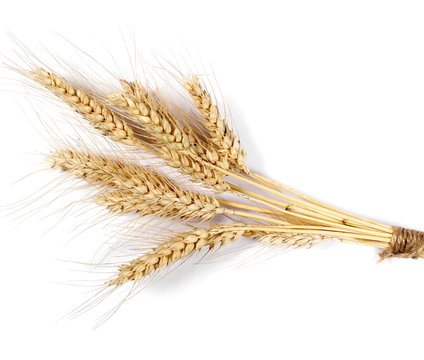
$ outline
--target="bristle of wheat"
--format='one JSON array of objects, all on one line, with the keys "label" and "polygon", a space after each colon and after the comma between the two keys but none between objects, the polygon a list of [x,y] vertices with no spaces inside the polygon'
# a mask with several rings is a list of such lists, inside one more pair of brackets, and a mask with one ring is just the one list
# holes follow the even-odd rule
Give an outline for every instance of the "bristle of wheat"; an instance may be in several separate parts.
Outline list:
[{"label": "bristle of wheat", "polygon": [[232,242],[243,236],[244,230],[226,230],[226,226],[214,226],[208,229],[200,228],[195,229],[189,232],[179,234],[174,238],[160,245],[151,251],[135,259],[128,264],[120,266],[118,274],[107,283],[108,286],[119,286],[131,281],[138,281],[156,271],[173,264],[185,257],[197,251],[207,248],[212,248],[224,245],[229,242]]},{"label": "bristle of wheat", "polygon": [[128,125],[126,121],[116,114],[109,108],[81,89],[76,88],[71,85],[63,78],[55,74],[40,68],[28,73],[31,78],[45,87],[61,99],[77,112],[83,116],[93,126],[101,131],[104,135],[108,136],[114,140],[132,146],[142,146],[141,142],[137,139],[132,128]]},{"label": "bristle of wheat", "polygon": [[233,169],[243,172],[248,172],[246,164],[246,155],[237,136],[234,135],[227,122],[221,115],[216,104],[214,104],[210,95],[202,85],[198,77],[195,76],[185,81],[184,86],[192,98],[195,105],[203,117],[205,126],[211,135],[211,141],[216,147],[221,154],[226,154]]},{"label": "bristle of wheat", "polygon": [[216,199],[196,192],[184,190],[172,183],[164,176],[140,166],[127,162],[110,159],[106,157],[69,150],[62,150],[54,153],[46,159],[52,168],[68,171],[73,175],[100,186],[105,187],[110,191],[96,196],[95,202],[106,207],[111,211],[124,213],[137,212],[141,215],[153,214],[157,216],[178,217],[187,220],[193,220],[197,219],[210,220],[215,216],[224,212]]}]

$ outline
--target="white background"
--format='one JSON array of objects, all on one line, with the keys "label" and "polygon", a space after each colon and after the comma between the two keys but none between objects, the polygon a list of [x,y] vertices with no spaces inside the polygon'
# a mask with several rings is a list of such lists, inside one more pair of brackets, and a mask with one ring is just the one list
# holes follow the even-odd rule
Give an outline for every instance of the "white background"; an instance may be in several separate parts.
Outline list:
[{"label": "white background", "polygon": [[[121,51],[123,38],[135,42],[141,54],[159,53],[177,59],[192,55],[191,64],[214,73],[232,113],[253,168],[342,209],[390,224],[424,229],[423,144],[424,98],[424,7],[421,1],[170,1],[80,1],[64,2],[39,0],[26,2],[10,1],[0,14],[0,48],[3,55],[13,59],[17,45],[6,33],[10,32],[40,55],[40,41],[52,53],[73,62],[79,55],[59,34],[95,56],[99,43],[110,51],[117,62],[128,63],[128,54]],[[292,251],[249,266],[237,267],[224,261],[196,266],[190,271],[177,270],[124,305],[110,320],[94,331],[96,308],[73,320],[57,320],[85,300],[85,288],[58,284],[75,278],[74,264],[61,261],[87,259],[95,249],[102,232],[97,230],[71,240],[61,224],[42,236],[60,216],[42,220],[37,215],[18,225],[11,215],[1,219],[0,268],[2,287],[0,302],[1,359],[80,359],[153,358],[157,359],[238,358],[335,359],[342,358],[421,359],[424,317],[422,313],[424,260],[393,260],[377,263],[379,251],[366,247],[336,243],[305,250]],[[19,76],[2,68],[0,94],[2,133],[0,144],[2,200],[15,201],[52,179],[50,171],[23,186],[10,186],[13,181],[43,165],[38,153],[46,149],[45,140],[39,135],[38,117],[28,106],[28,101],[37,102],[22,90],[15,91]]]}]

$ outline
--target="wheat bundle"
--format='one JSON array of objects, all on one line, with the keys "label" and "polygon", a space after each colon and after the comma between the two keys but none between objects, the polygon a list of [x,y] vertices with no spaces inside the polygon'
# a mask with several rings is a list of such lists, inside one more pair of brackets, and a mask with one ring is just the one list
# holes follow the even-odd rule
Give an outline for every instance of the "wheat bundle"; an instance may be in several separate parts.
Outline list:
[{"label": "wheat bundle", "polygon": [[[167,238],[159,245],[142,254],[135,254],[133,261],[118,266],[117,273],[104,285],[117,288],[127,282],[136,282],[203,249],[212,249],[245,236],[261,246],[309,247],[330,240],[366,245],[382,249],[380,259],[392,257],[415,258],[424,257],[424,233],[399,227],[394,227],[353,215],[317,201],[248,169],[245,152],[239,140],[199,77],[182,77],[180,83],[190,99],[195,115],[189,120],[187,116],[172,109],[163,97],[136,81],[120,80],[121,88],[104,96],[98,96],[73,86],[58,74],[39,68],[23,72],[32,80],[49,90],[78,113],[105,137],[121,143],[134,153],[134,148],[149,152],[179,173],[186,175],[191,182],[213,191],[209,195],[200,190],[185,190],[166,175],[126,159],[67,148],[56,149],[47,159],[51,168],[60,170],[93,186],[96,192],[93,202],[118,215],[135,214],[140,217],[147,216],[163,217],[197,223],[193,229]],[[219,215],[229,216],[233,223],[221,224]],[[222,198],[229,193],[233,200]]]}]

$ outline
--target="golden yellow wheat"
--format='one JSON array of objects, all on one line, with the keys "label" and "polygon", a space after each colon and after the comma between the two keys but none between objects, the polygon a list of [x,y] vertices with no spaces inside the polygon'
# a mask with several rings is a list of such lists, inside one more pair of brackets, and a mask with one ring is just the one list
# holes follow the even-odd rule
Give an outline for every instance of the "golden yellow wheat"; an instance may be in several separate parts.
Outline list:
[{"label": "golden yellow wheat", "polygon": [[[245,153],[237,137],[197,76],[187,77],[183,84],[199,113],[199,120],[207,134],[200,135],[197,127],[183,114],[173,112],[165,99],[156,92],[142,86],[139,81],[120,80],[121,88],[103,96],[94,95],[71,85],[63,78],[42,68],[23,72],[56,95],[80,114],[94,127],[107,137],[122,144],[149,151],[169,166],[188,176],[191,181],[215,192],[213,196],[207,195],[200,189],[196,191],[184,189],[157,169],[148,168],[126,158],[125,151],[114,156],[97,155],[93,152],[70,149],[58,149],[46,158],[51,167],[61,170],[94,186],[97,191],[92,200],[116,215],[136,214],[141,217],[148,215],[171,218],[175,220],[199,222],[192,230],[175,234],[147,253],[139,254],[130,262],[120,265],[117,274],[105,284],[116,287],[131,281],[138,281],[203,249],[211,249],[235,241],[243,236],[260,245],[292,247],[310,247],[324,241],[334,240],[372,246],[384,250],[382,257],[406,257],[415,258],[424,256],[424,233],[386,225],[345,212],[315,200],[252,171],[247,166]],[[220,219],[217,215],[226,215],[233,223],[224,225],[214,223]],[[233,199],[224,199],[221,195],[231,194]]]}]

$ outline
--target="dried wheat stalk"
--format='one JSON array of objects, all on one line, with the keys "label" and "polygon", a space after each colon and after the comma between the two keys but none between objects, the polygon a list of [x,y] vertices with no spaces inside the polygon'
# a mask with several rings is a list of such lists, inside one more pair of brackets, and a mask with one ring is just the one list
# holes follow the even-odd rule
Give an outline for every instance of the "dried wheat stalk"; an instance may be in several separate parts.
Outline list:
[{"label": "dried wheat stalk", "polygon": [[[166,164],[189,176],[190,180],[218,193],[230,193],[244,199],[240,201],[220,199],[197,192],[184,190],[165,176],[119,157],[113,158],[67,149],[56,151],[46,159],[52,168],[62,170],[97,187],[99,191],[94,198],[95,203],[106,207],[111,212],[122,215],[129,214],[164,216],[185,221],[201,221],[204,227],[197,227],[190,231],[177,234],[150,251],[119,267],[118,273],[105,285],[116,287],[131,281],[137,281],[190,255],[205,248],[209,249],[234,241],[243,236],[263,245],[294,247],[310,247],[323,241],[336,240],[371,246],[383,249],[381,257],[424,257],[424,233],[386,225],[345,212],[310,198],[296,191],[249,170],[246,164],[246,155],[239,142],[198,77],[186,78],[184,85],[202,116],[200,120],[209,135],[203,138],[184,116],[174,114],[161,96],[135,81],[121,81],[122,90],[111,93],[101,101],[96,97],[72,86],[56,74],[38,68],[25,74],[50,90],[79,113],[104,135],[123,144],[144,149],[163,159]],[[213,224],[219,214],[229,215],[235,223],[229,225]],[[247,186],[230,183],[231,178]],[[147,143],[143,136],[153,140]]]},{"label": "dried wheat stalk", "polygon": [[300,247],[310,247],[330,238],[319,235],[312,235],[297,233],[277,233],[262,231],[247,230],[248,228],[242,224],[233,224],[225,226],[213,226],[208,229],[198,228],[186,233],[182,233],[167,241],[143,255],[133,260],[129,263],[120,266],[117,276],[108,282],[108,286],[120,286],[130,281],[138,281],[151,274],[155,271],[175,263],[192,253],[203,250],[206,247],[210,249],[227,244],[236,240],[242,236],[253,238],[263,244],[275,246]]}]

